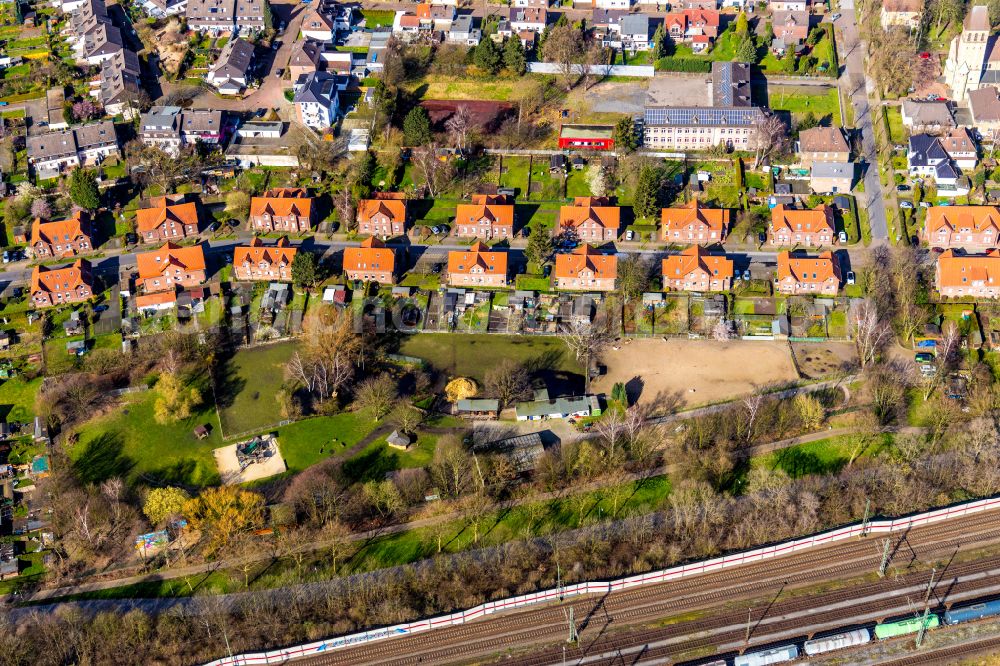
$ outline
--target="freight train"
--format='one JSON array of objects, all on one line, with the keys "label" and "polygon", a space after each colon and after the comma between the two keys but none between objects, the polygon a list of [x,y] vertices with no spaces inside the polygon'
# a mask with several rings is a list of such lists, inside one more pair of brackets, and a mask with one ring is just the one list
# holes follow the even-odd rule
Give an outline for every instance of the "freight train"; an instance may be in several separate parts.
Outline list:
[{"label": "freight train", "polygon": [[[935,613],[876,624],[870,632],[868,628],[857,628],[803,641],[801,652],[797,642],[735,656],[732,661],[732,666],[766,666],[793,661],[803,652],[809,657],[833,651],[866,644],[875,639],[881,640],[915,634],[921,631],[921,624],[925,630],[933,629],[941,625],[953,625],[993,617],[1000,616],[1000,599],[955,607],[940,614]],[[703,666],[728,666],[727,660],[715,660]]]}]

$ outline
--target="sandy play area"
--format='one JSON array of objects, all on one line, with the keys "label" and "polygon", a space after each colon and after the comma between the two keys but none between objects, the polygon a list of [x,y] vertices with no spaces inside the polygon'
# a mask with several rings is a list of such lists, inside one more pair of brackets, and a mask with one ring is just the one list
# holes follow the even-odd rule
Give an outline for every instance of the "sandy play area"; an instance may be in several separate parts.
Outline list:
[{"label": "sandy play area", "polygon": [[608,372],[592,383],[591,391],[609,393],[616,382],[624,382],[632,400],[637,396],[641,402],[657,401],[690,407],[732,398],[749,392],[758,385],[798,380],[787,342],[767,341],[735,341],[724,343],[706,340],[686,340],[634,339],[617,350],[609,349],[603,357]]},{"label": "sandy play area", "polygon": [[275,441],[274,448],[274,454],[258,462],[250,463],[241,473],[237,452],[238,444],[218,448],[213,451],[223,484],[228,485],[247,482],[265,478],[285,472],[286,466]]}]

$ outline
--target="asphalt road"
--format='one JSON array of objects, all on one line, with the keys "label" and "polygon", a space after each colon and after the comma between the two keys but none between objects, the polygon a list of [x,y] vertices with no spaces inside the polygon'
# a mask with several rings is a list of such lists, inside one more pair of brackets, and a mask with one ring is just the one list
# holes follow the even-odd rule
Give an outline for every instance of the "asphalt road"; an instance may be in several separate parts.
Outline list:
[{"label": "asphalt road", "polygon": [[854,8],[854,0],[841,0],[841,17],[834,23],[838,30],[841,59],[845,66],[839,81],[842,90],[846,93],[854,107],[855,125],[861,132],[862,157],[865,163],[864,184],[865,192],[860,203],[868,212],[873,242],[888,242],[888,230],[885,205],[885,197],[878,173],[876,146],[872,121],[872,109],[869,102],[868,93],[869,82],[865,73],[865,61],[866,45],[860,40]]},{"label": "asphalt road", "polygon": [[[454,250],[468,250],[468,243],[458,239],[450,240],[446,243],[430,245],[413,244],[406,242],[389,243],[390,247],[406,248],[409,256],[408,269],[419,262],[423,266],[446,263],[448,252]],[[754,266],[769,268],[776,266],[776,251],[766,250],[727,248],[727,254],[734,259],[737,269],[741,271]],[[106,276],[119,274],[123,270],[133,270],[136,262],[136,251],[90,259],[95,274]],[[345,248],[358,246],[360,242],[350,241],[309,240],[305,241],[292,241],[292,245],[304,247],[319,253],[324,258],[329,258]],[[22,286],[30,280],[32,269],[27,262],[20,262],[15,266],[11,265],[0,272],[0,291],[10,286]],[[206,241],[203,245],[208,256],[231,255],[234,247],[247,244],[248,237],[218,241]],[[863,248],[837,249],[844,272],[863,265],[867,251]],[[656,260],[679,253],[675,250],[665,250],[657,248],[624,247],[622,242],[618,249],[618,255],[638,254]],[[509,249],[511,267],[516,269],[525,265],[523,248],[515,246]],[[143,248],[139,251],[148,251],[153,248]]]}]

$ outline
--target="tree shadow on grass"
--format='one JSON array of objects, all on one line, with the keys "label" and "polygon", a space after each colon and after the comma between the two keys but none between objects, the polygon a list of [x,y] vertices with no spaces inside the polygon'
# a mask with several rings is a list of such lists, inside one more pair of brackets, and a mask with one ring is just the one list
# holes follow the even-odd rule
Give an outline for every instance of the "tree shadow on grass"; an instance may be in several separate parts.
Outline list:
[{"label": "tree shadow on grass", "polygon": [[775,467],[783,470],[792,478],[797,478],[808,475],[832,475],[840,472],[847,462],[847,458],[839,457],[829,460],[823,460],[814,453],[794,448],[781,450],[775,454]]},{"label": "tree shadow on grass", "polygon": [[117,433],[105,433],[86,442],[82,451],[73,464],[75,474],[84,484],[99,483],[111,477],[124,477],[131,471],[136,463],[130,458],[123,454],[124,444],[122,436]]},{"label": "tree shadow on grass", "polygon": [[215,379],[215,399],[219,408],[224,409],[233,405],[236,397],[242,392],[246,385],[246,379],[239,375],[231,357],[220,359],[218,364]]},{"label": "tree shadow on grass", "polygon": [[200,486],[218,484],[221,480],[216,470],[207,469],[197,460],[190,458],[186,458],[172,462],[149,472],[146,476],[154,479],[166,485],[177,485],[192,490]]},{"label": "tree shadow on grass", "polygon": [[399,457],[395,452],[389,451],[384,445],[361,453],[357,456],[343,463],[342,471],[352,483],[358,482],[377,481],[384,479],[386,473],[399,469]]}]

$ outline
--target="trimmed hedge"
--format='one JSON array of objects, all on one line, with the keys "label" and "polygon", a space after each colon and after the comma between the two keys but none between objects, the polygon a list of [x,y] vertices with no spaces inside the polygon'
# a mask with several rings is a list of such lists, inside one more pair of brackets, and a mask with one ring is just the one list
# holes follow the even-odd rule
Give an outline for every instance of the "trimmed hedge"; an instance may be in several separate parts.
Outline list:
[{"label": "trimmed hedge", "polygon": [[701,73],[707,73],[711,72],[712,62],[708,60],[680,57],[665,57],[658,59],[655,63],[655,69],[662,71],[690,72]]}]

